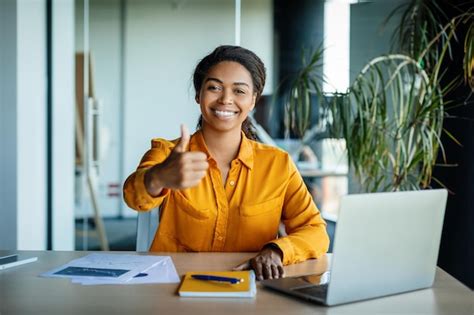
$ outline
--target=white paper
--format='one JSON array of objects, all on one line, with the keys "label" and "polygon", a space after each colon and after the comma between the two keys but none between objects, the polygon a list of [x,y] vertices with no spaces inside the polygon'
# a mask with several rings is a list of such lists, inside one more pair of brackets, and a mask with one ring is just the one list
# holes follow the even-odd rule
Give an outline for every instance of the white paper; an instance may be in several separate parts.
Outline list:
[{"label": "white paper", "polygon": [[[135,277],[122,284],[132,285],[130,284],[142,284],[165,283],[179,283],[180,281],[179,275],[177,273],[174,265],[170,256],[153,256],[161,258],[159,262],[153,266],[141,272],[147,276]],[[84,279],[75,278],[71,282],[86,285],[118,284],[114,281],[102,280]]]},{"label": "white paper", "polygon": [[[123,283],[131,280],[134,276],[147,269],[157,264],[162,260],[161,256],[145,255],[115,254],[95,253],[74,260],[66,264],[39,275],[42,277],[54,277],[76,279],[87,280],[85,279],[96,280],[107,280],[108,282],[119,283]],[[71,274],[57,274],[65,270],[73,268],[74,269],[83,270],[86,275],[88,270],[105,270],[101,273],[98,273],[94,276]],[[119,271],[120,275],[110,276],[116,273],[115,271]],[[104,276],[97,276],[97,274],[104,274]]]}]

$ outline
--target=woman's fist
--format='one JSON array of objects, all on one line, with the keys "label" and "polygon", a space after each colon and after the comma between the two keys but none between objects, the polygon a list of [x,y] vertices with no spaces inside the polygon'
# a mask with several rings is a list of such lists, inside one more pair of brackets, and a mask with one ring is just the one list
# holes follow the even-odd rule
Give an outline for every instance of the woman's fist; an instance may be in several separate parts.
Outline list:
[{"label": "woman's fist", "polygon": [[183,189],[196,186],[206,174],[208,167],[209,167],[206,154],[202,152],[191,152],[187,151],[190,138],[189,132],[185,126],[181,124],[181,136],[180,140],[165,161],[150,168],[145,175],[145,185],[149,194],[153,196],[158,196],[161,192],[163,188],[176,189]]}]

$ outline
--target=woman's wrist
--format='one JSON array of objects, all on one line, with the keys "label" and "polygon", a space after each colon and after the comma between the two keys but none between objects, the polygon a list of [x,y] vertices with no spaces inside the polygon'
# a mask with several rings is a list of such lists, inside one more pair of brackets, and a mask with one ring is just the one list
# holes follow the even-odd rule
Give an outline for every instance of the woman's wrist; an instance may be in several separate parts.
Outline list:
[{"label": "woman's wrist", "polygon": [[267,249],[271,250],[277,254],[278,254],[282,262],[283,260],[283,252],[278,245],[277,245],[273,243],[269,243],[264,246],[263,249]]},{"label": "woman's wrist", "polygon": [[147,170],[144,177],[145,187],[149,195],[153,197],[158,197],[164,188],[159,179],[156,175],[156,167],[158,166],[153,166]]}]

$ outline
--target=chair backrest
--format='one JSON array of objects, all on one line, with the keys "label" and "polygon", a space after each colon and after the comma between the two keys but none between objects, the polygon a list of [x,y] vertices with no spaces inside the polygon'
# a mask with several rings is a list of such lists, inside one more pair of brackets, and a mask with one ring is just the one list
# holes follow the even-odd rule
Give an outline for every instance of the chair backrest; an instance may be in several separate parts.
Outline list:
[{"label": "chair backrest", "polygon": [[148,252],[155,235],[159,222],[159,208],[156,208],[146,212],[138,212],[137,222],[136,251],[139,252]]}]

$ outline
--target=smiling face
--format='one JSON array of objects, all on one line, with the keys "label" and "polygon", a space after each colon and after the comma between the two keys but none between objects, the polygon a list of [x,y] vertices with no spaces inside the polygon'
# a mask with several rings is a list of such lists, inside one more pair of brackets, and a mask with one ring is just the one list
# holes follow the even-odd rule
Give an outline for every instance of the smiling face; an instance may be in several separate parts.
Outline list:
[{"label": "smiling face", "polygon": [[200,105],[202,116],[203,129],[210,128],[216,131],[236,131],[240,132],[243,121],[247,118],[248,114],[255,106],[256,94],[253,87],[253,83],[251,75],[247,69],[239,63],[230,61],[223,61],[210,68],[206,76],[202,85],[198,96],[196,96],[196,100]]}]

